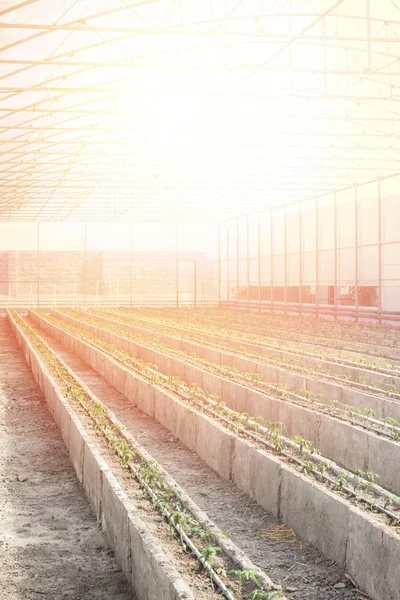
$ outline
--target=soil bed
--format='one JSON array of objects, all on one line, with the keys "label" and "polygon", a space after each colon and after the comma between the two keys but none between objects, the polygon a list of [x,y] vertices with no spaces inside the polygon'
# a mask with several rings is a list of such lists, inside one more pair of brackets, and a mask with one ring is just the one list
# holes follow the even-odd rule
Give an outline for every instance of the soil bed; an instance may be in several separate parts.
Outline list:
[{"label": "soil bed", "polygon": [[[353,600],[356,596],[353,588],[343,572],[312,547],[305,546],[288,531],[289,540],[283,542],[279,540],[285,530],[279,528],[279,521],[238,490],[234,485],[224,481],[199,458],[174,439],[170,432],[136,408],[129,405],[127,400],[82,361],[67,351],[50,336],[30,322],[43,338],[75,372],[82,380],[115,414],[139,441],[165,468],[217,525],[276,583],[281,584],[286,595],[294,600],[306,597],[310,600]],[[333,586],[343,583],[347,586],[343,588]]]},{"label": "soil bed", "polygon": [[105,536],[92,513],[77,479],[57,427],[12,334],[7,319],[2,317],[0,321],[0,464],[0,565],[0,600],[26,600],[62,598],[68,600],[134,600],[133,594],[108,547]]}]

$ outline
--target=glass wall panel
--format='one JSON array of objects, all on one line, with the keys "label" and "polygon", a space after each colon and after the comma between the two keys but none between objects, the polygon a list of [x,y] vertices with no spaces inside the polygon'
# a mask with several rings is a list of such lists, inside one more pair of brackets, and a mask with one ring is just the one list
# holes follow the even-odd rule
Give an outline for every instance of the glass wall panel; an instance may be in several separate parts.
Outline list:
[{"label": "glass wall panel", "polygon": [[349,249],[339,249],[338,252],[337,278],[339,283],[349,283],[353,285],[355,284],[355,251],[354,247]]},{"label": "glass wall panel", "polygon": [[238,280],[238,265],[236,260],[231,260],[229,261],[228,262],[228,279],[231,286],[233,285],[236,287],[238,283],[237,278]]},{"label": "glass wall panel", "polygon": [[259,214],[260,220],[260,256],[267,256],[271,254],[271,215],[270,211],[266,211]]},{"label": "glass wall panel", "polygon": [[[102,300],[120,305],[129,301],[131,292],[130,288],[131,282],[131,258],[130,254],[131,244],[131,228],[129,224],[123,223],[88,223],[86,229],[86,285],[85,289],[86,299],[90,303]],[[146,225],[148,232],[148,239],[156,235],[166,244],[165,248],[172,251],[176,246],[176,228],[168,227],[164,229],[162,224]],[[137,228],[132,229],[132,241],[137,242]],[[170,247],[169,240],[171,234],[175,244]],[[177,271],[174,263],[173,270]]]},{"label": "glass wall panel", "polygon": [[220,223],[220,259],[222,260],[226,260],[227,258],[227,223]]},{"label": "glass wall panel", "polygon": [[378,243],[378,235],[379,217],[378,213],[379,207],[379,185],[377,181],[369,184],[360,186],[357,189],[357,202],[358,224],[358,245],[369,245]]},{"label": "glass wall panel", "polygon": [[[41,223],[39,227],[39,278],[40,300],[46,304],[53,303],[62,304],[71,302],[75,293],[75,300],[83,304],[84,298],[96,293],[96,281],[103,279],[104,257],[107,247],[100,251],[88,252],[85,259],[85,226],[81,223]],[[90,229],[87,224],[87,236]]]},{"label": "glass wall panel", "polygon": [[221,300],[222,302],[228,300],[228,286],[227,282],[221,282],[220,288]]},{"label": "glass wall panel", "polygon": [[395,279],[399,279],[400,273],[400,242],[398,243],[384,244],[382,247],[382,279],[385,280]]},{"label": "glass wall panel", "polygon": [[335,289],[334,285],[319,285],[318,288],[318,300],[320,304],[322,304],[333,305],[335,301],[334,291]]},{"label": "glass wall panel", "polygon": [[259,236],[258,231],[258,215],[253,215],[248,218],[248,225],[249,247],[249,257],[258,257],[258,252],[259,248],[258,241]]},{"label": "glass wall panel", "polygon": [[278,209],[272,209],[272,225],[273,247],[273,254],[275,255],[284,254],[285,250],[285,241],[284,218],[284,211],[283,207]]},{"label": "glass wall panel", "polygon": [[254,286],[255,285],[259,286],[258,285],[259,279],[259,267],[258,258],[250,258],[249,261],[249,277],[250,285]]},{"label": "glass wall panel", "polygon": [[38,278],[38,223],[23,223],[1,222],[0,227],[0,306],[4,307],[8,305],[17,306],[24,305],[33,307],[37,306],[38,292],[37,282]]},{"label": "glass wall panel", "polygon": [[287,257],[287,284],[300,284],[300,254],[288,254]]},{"label": "glass wall panel", "polygon": [[271,284],[271,258],[270,256],[260,257],[260,277],[261,285],[265,286]]},{"label": "glass wall panel", "polygon": [[334,285],[334,250],[326,250],[318,253],[318,279],[319,283],[324,284]]},{"label": "glass wall panel", "polygon": [[337,217],[337,244],[338,248],[355,247],[355,191],[353,187],[352,189],[339,192],[336,193]]},{"label": "glass wall panel", "polygon": [[302,252],[316,251],[316,200],[309,200],[301,202],[301,219],[302,241]]},{"label": "glass wall panel", "polygon": [[247,218],[240,218],[238,222],[239,247],[239,258],[242,259],[247,258],[248,253],[247,244]]},{"label": "glass wall panel", "polygon": [[285,255],[278,255],[273,257],[273,285],[285,285]]},{"label": "glass wall panel", "polygon": [[290,303],[298,303],[300,300],[300,288],[301,287],[297,286],[288,285],[286,289],[286,301]]},{"label": "glass wall panel", "polygon": [[289,205],[286,210],[286,229],[287,251],[289,253],[298,253],[300,250],[300,208],[298,203],[294,205]]},{"label": "glass wall panel", "polygon": [[392,311],[398,311],[400,304],[400,279],[396,280],[387,281],[382,283],[382,309]]},{"label": "glass wall panel", "polygon": [[242,286],[247,286],[248,282],[248,264],[247,259],[242,259],[240,260],[239,261],[239,284],[242,288]]},{"label": "glass wall panel", "polygon": [[378,244],[374,246],[370,246],[360,247],[358,250],[358,283],[372,283],[377,284],[379,279],[379,251]]},{"label": "glass wall panel", "polygon": [[[205,258],[212,259],[216,259],[218,255],[218,227],[216,224],[202,223],[197,224],[191,223],[184,223],[179,225],[178,230],[178,251],[181,253],[197,253],[197,257],[203,256]],[[226,252],[226,241],[225,243],[225,254]]]},{"label": "glass wall panel", "polygon": [[335,246],[335,237],[334,224],[335,220],[334,211],[334,197],[332,193],[331,195],[322,197],[318,199],[318,250],[324,250],[333,249]]},{"label": "glass wall panel", "polygon": [[0,222],[0,251],[21,251],[25,250],[30,251],[37,251],[38,239],[38,223],[24,222],[15,223],[13,222]]},{"label": "glass wall panel", "polygon": [[338,305],[348,306],[355,305],[355,285],[338,285],[336,289],[336,301]]},{"label": "glass wall panel", "polygon": [[220,274],[221,280],[222,282],[226,282],[228,279],[228,262],[226,261],[221,261],[221,272],[220,270],[221,276]]},{"label": "glass wall panel", "polygon": [[311,283],[315,285],[316,281],[316,252],[307,252],[302,255],[302,282]]},{"label": "glass wall panel", "polygon": [[228,222],[228,246],[229,252],[228,259],[237,259],[237,221],[233,220]]},{"label": "glass wall panel", "polygon": [[399,226],[400,220],[400,177],[396,176],[381,181],[381,194],[382,216],[382,242],[395,242],[400,241],[400,230]]}]

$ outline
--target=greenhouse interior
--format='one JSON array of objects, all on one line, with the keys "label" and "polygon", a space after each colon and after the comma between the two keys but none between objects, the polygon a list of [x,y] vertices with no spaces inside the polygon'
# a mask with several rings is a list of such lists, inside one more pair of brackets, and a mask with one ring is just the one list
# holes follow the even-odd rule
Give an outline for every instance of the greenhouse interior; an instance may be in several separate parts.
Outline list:
[{"label": "greenhouse interior", "polygon": [[1,0],[0,17],[0,600],[361,600],[400,600],[400,0]]}]

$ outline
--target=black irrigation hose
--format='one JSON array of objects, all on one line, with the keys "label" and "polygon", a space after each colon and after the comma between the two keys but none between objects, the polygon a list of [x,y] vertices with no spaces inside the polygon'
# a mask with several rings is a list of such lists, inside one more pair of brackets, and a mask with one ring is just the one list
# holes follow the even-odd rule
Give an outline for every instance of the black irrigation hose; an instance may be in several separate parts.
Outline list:
[{"label": "black irrigation hose", "polygon": [[[379,505],[374,503],[366,497],[358,495],[357,493],[346,486],[340,486],[340,489],[346,492],[350,497],[355,498],[372,508],[388,516],[392,521],[397,522],[399,521],[399,516]],[[274,445],[259,437],[253,433],[234,423],[225,417],[211,410],[210,412],[230,425],[236,428],[243,433],[253,438],[258,442],[275,451],[277,451]],[[336,488],[337,484],[335,480],[328,476],[314,469],[307,471],[313,474],[319,480],[323,479],[328,482]],[[306,470],[306,463],[293,456],[285,450],[281,450],[279,453]],[[104,350],[114,357],[120,351],[116,349],[112,352],[108,349]],[[101,344],[94,340],[89,342],[98,347],[104,349]],[[176,393],[179,392],[172,386],[167,385],[166,388]],[[153,369],[156,374],[167,379],[167,377],[158,371]],[[139,374],[143,376],[142,372],[138,371]],[[182,393],[182,397],[187,397]],[[208,402],[206,398],[203,399]]]},{"label": "black irrigation hose", "polygon": [[[333,355],[329,355],[325,358],[320,356],[315,352],[307,351],[302,352],[290,346],[285,346],[275,345],[271,343],[266,343],[257,339],[253,340],[250,338],[244,338],[244,342],[252,344],[268,350],[272,350],[276,352],[286,352],[294,354],[301,357],[311,358],[317,360],[325,360],[335,364],[368,370],[374,373],[380,373],[394,376],[391,370],[387,368],[377,366],[375,367],[366,363],[354,361],[344,358],[337,357]],[[175,325],[167,323],[168,326],[177,327],[186,331],[192,331],[191,327],[182,327],[177,324]],[[194,329],[194,331],[208,335],[207,332],[202,332],[201,329]],[[229,331],[226,331],[226,334],[220,337],[229,338]],[[235,330],[236,331],[240,331],[239,329],[231,327],[228,322],[227,327]],[[245,331],[245,333],[255,333],[251,331]],[[162,317],[156,317],[162,321]],[[199,325],[203,325],[201,321]],[[400,376],[400,373],[396,374]]]},{"label": "black irrigation hose", "polygon": [[[318,375],[341,385],[343,385],[372,392],[379,396],[381,395],[398,400],[400,400],[400,393],[392,392],[388,395],[386,390],[355,381],[340,378],[330,373],[326,373],[322,371],[315,371]],[[273,358],[269,360],[267,356],[251,353],[248,358],[261,360],[276,367],[288,370],[293,370],[309,376],[312,376],[307,369],[303,366],[289,362],[280,361]],[[186,332],[193,337],[197,335],[210,336],[214,334],[193,330],[163,323],[160,324],[164,326],[173,329],[178,329],[178,335],[180,331]],[[223,344],[218,346],[209,341],[208,343],[211,347],[215,346],[220,349],[230,352],[236,350]],[[154,325],[155,329],[160,323],[150,319],[136,319],[137,320]],[[135,320],[135,317],[128,317],[128,315],[119,315],[123,317]],[[106,309],[106,314],[114,314],[108,312]]]},{"label": "black irrigation hose", "polygon": [[[210,576],[211,581],[217,585],[224,597],[230,600],[235,600],[235,598],[212,567],[209,562],[204,559],[197,547],[178,524],[174,522],[171,514],[166,507],[161,504],[156,494],[140,475],[138,470],[133,463],[128,463],[129,468],[139,482],[146,490],[154,502],[156,507],[160,510],[169,523],[173,526],[185,544],[192,552],[196,557]],[[91,413],[87,406],[77,397],[79,403],[93,421],[101,428],[101,424]],[[114,423],[106,408],[105,416],[110,425],[120,424],[116,421]],[[52,349],[41,339],[56,360],[61,362]],[[72,374],[69,368],[65,368],[68,374],[80,387],[80,384]],[[104,437],[110,442],[109,438],[104,430],[102,430]],[[122,437],[128,442],[126,435],[120,430]],[[116,450],[116,452],[121,459],[122,453]]]},{"label": "black irrigation hose", "polygon": [[[305,469],[306,465],[302,460],[292,455],[285,450],[277,451],[274,445],[270,443],[244,428],[239,426],[238,430],[254,439],[258,442],[286,457],[292,462],[294,462]],[[399,516],[393,513],[385,508],[375,504],[366,497],[358,495],[357,493],[346,486],[340,486],[340,489],[346,491],[351,497],[356,498],[360,501],[366,504],[371,508],[383,513],[397,523],[399,520]],[[337,482],[329,476],[317,471],[313,468],[312,470],[308,470],[307,473],[311,473],[316,476],[317,479],[323,479],[331,484],[336,488],[337,486]],[[213,411],[209,411],[213,414],[232,426],[236,427],[235,423]]]},{"label": "black irrigation hose", "polygon": [[[397,432],[400,439],[400,428],[380,421],[366,415],[359,414],[355,416],[362,421],[356,424],[369,430],[397,441],[395,437],[391,435],[391,432]],[[214,365],[199,357],[184,353],[186,362],[205,367],[221,376],[220,372],[222,369],[222,376],[228,376],[231,380],[235,381],[235,377],[247,385],[253,383],[239,373],[228,372],[228,373],[223,372],[223,365]],[[309,404],[306,398],[293,391],[285,390],[285,393],[290,396],[290,401],[309,409]],[[270,393],[282,399],[279,389],[263,381],[259,381],[259,385],[266,388],[266,392]],[[152,349],[153,349],[150,342],[138,334],[129,333],[128,337]],[[181,352],[163,345],[162,353],[182,358]],[[98,323],[94,314],[90,319],[83,314],[76,318],[76,320],[88,323],[89,325]],[[322,412],[329,415],[333,415],[328,409],[329,405],[314,401],[312,406],[315,406]],[[335,417],[342,418],[346,421],[352,422],[351,418],[344,415],[333,414]],[[105,328],[111,331],[117,329],[118,334],[118,326],[109,325],[105,324]],[[348,412],[348,408],[341,408],[339,405],[337,408],[343,412]],[[377,427],[370,426],[363,422],[364,419]],[[253,386],[256,390],[258,386]]]}]

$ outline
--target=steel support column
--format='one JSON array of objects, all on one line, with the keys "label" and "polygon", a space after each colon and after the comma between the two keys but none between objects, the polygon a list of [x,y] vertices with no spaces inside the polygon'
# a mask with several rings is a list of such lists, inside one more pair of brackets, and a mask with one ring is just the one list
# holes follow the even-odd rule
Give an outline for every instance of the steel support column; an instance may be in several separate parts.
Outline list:
[{"label": "steel support column", "polygon": [[317,319],[319,316],[319,221],[318,198],[316,198],[316,204],[315,202],[316,210],[316,290],[315,294],[316,308],[316,313]]},{"label": "steel support column", "polygon": [[133,303],[133,225],[134,224],[130,223],[130,306],[132,309]]},{"label": "steel support column", "polygon": [[258,311],[260,314],[261,310],[261,259],[260,252],[261,254],[260,239],[261,234],[260,227],[260,215],[258,212],[257,217],[258,241],[258,252],[257,256],[258,260]]},{"label": "steel support column", "polygon": [[302,308],[303,304],[302,299],[302,294],[303,272],[303,251],[302,228],[302,202],[299,202],[299,313],[302,317]]},{"label": "steel support column", "polygon": [[355,320],[358,321],[359,303],[358,283],[359,277],[359,244],[358,209],[357,186],[354,190],[355,210],[355,305],[356,313]]},{"label": "steel support column", "polygon": [[180,226],[176,225],[176,241],[175,245],[176,271],[176,308],[179,308],[179,260],[178,256],[179,240],[179,227]]},{"label": "steel support column", "polygon": [[221,225],[222,224],[218,223],[218,307],[220,307],[221,303]]},{"label": "steel support column", "polygon": [[246,216],[246,228],[247,242],[246,246],[247,256],[247,308],[249,311],[250,305],[250,267],[249,246],[249,225],[248,216]]},{"label": "steel support column", "polygon": [[40,224],[38,221],[37,226],[37,303],[39,309],[40,301]]},{"label": "steel support column", "polygon": [[272,213],[272,209],[269,210],[270,218],[270,255],[271,253],[270,260],[270,298],[271,312],[273,312],[273,257],[273,230]]},{"label": "steel support column", "polygon": [[84,228],[84,305],[86,308],[87,304],[87,224],[85,221]]},{"label": "steel support column", "polygon": [[334,193],[334,298],[335,316],[335,320],[337,320],[337,298],[338,276],[337,278],[338,272],[338,254],[337,231],[337,203],[336,190]]},{"label": "steel support column", "polygon": [[236,238],[237,236],[236,245],[236,297],[236,304],[238,310],[239,308],[239,299],[238,294],[240,293],[239,284],[239,218],[237,218],[236,221]]},{"label": "steel support column", "polygon": [[285,311],[285,315],[287,315],[287,229],[287,217],[286,204],[283,209],[284,211],[284,265],[284,295]]},{"label": "steel support column", "polygon": [[379,315],[379,323],[382,324],[382,210],[381,187],[381,182],[379,179],[378,184],[378,287],[379,285],[378,291],[379,297],[378,301]]}]

